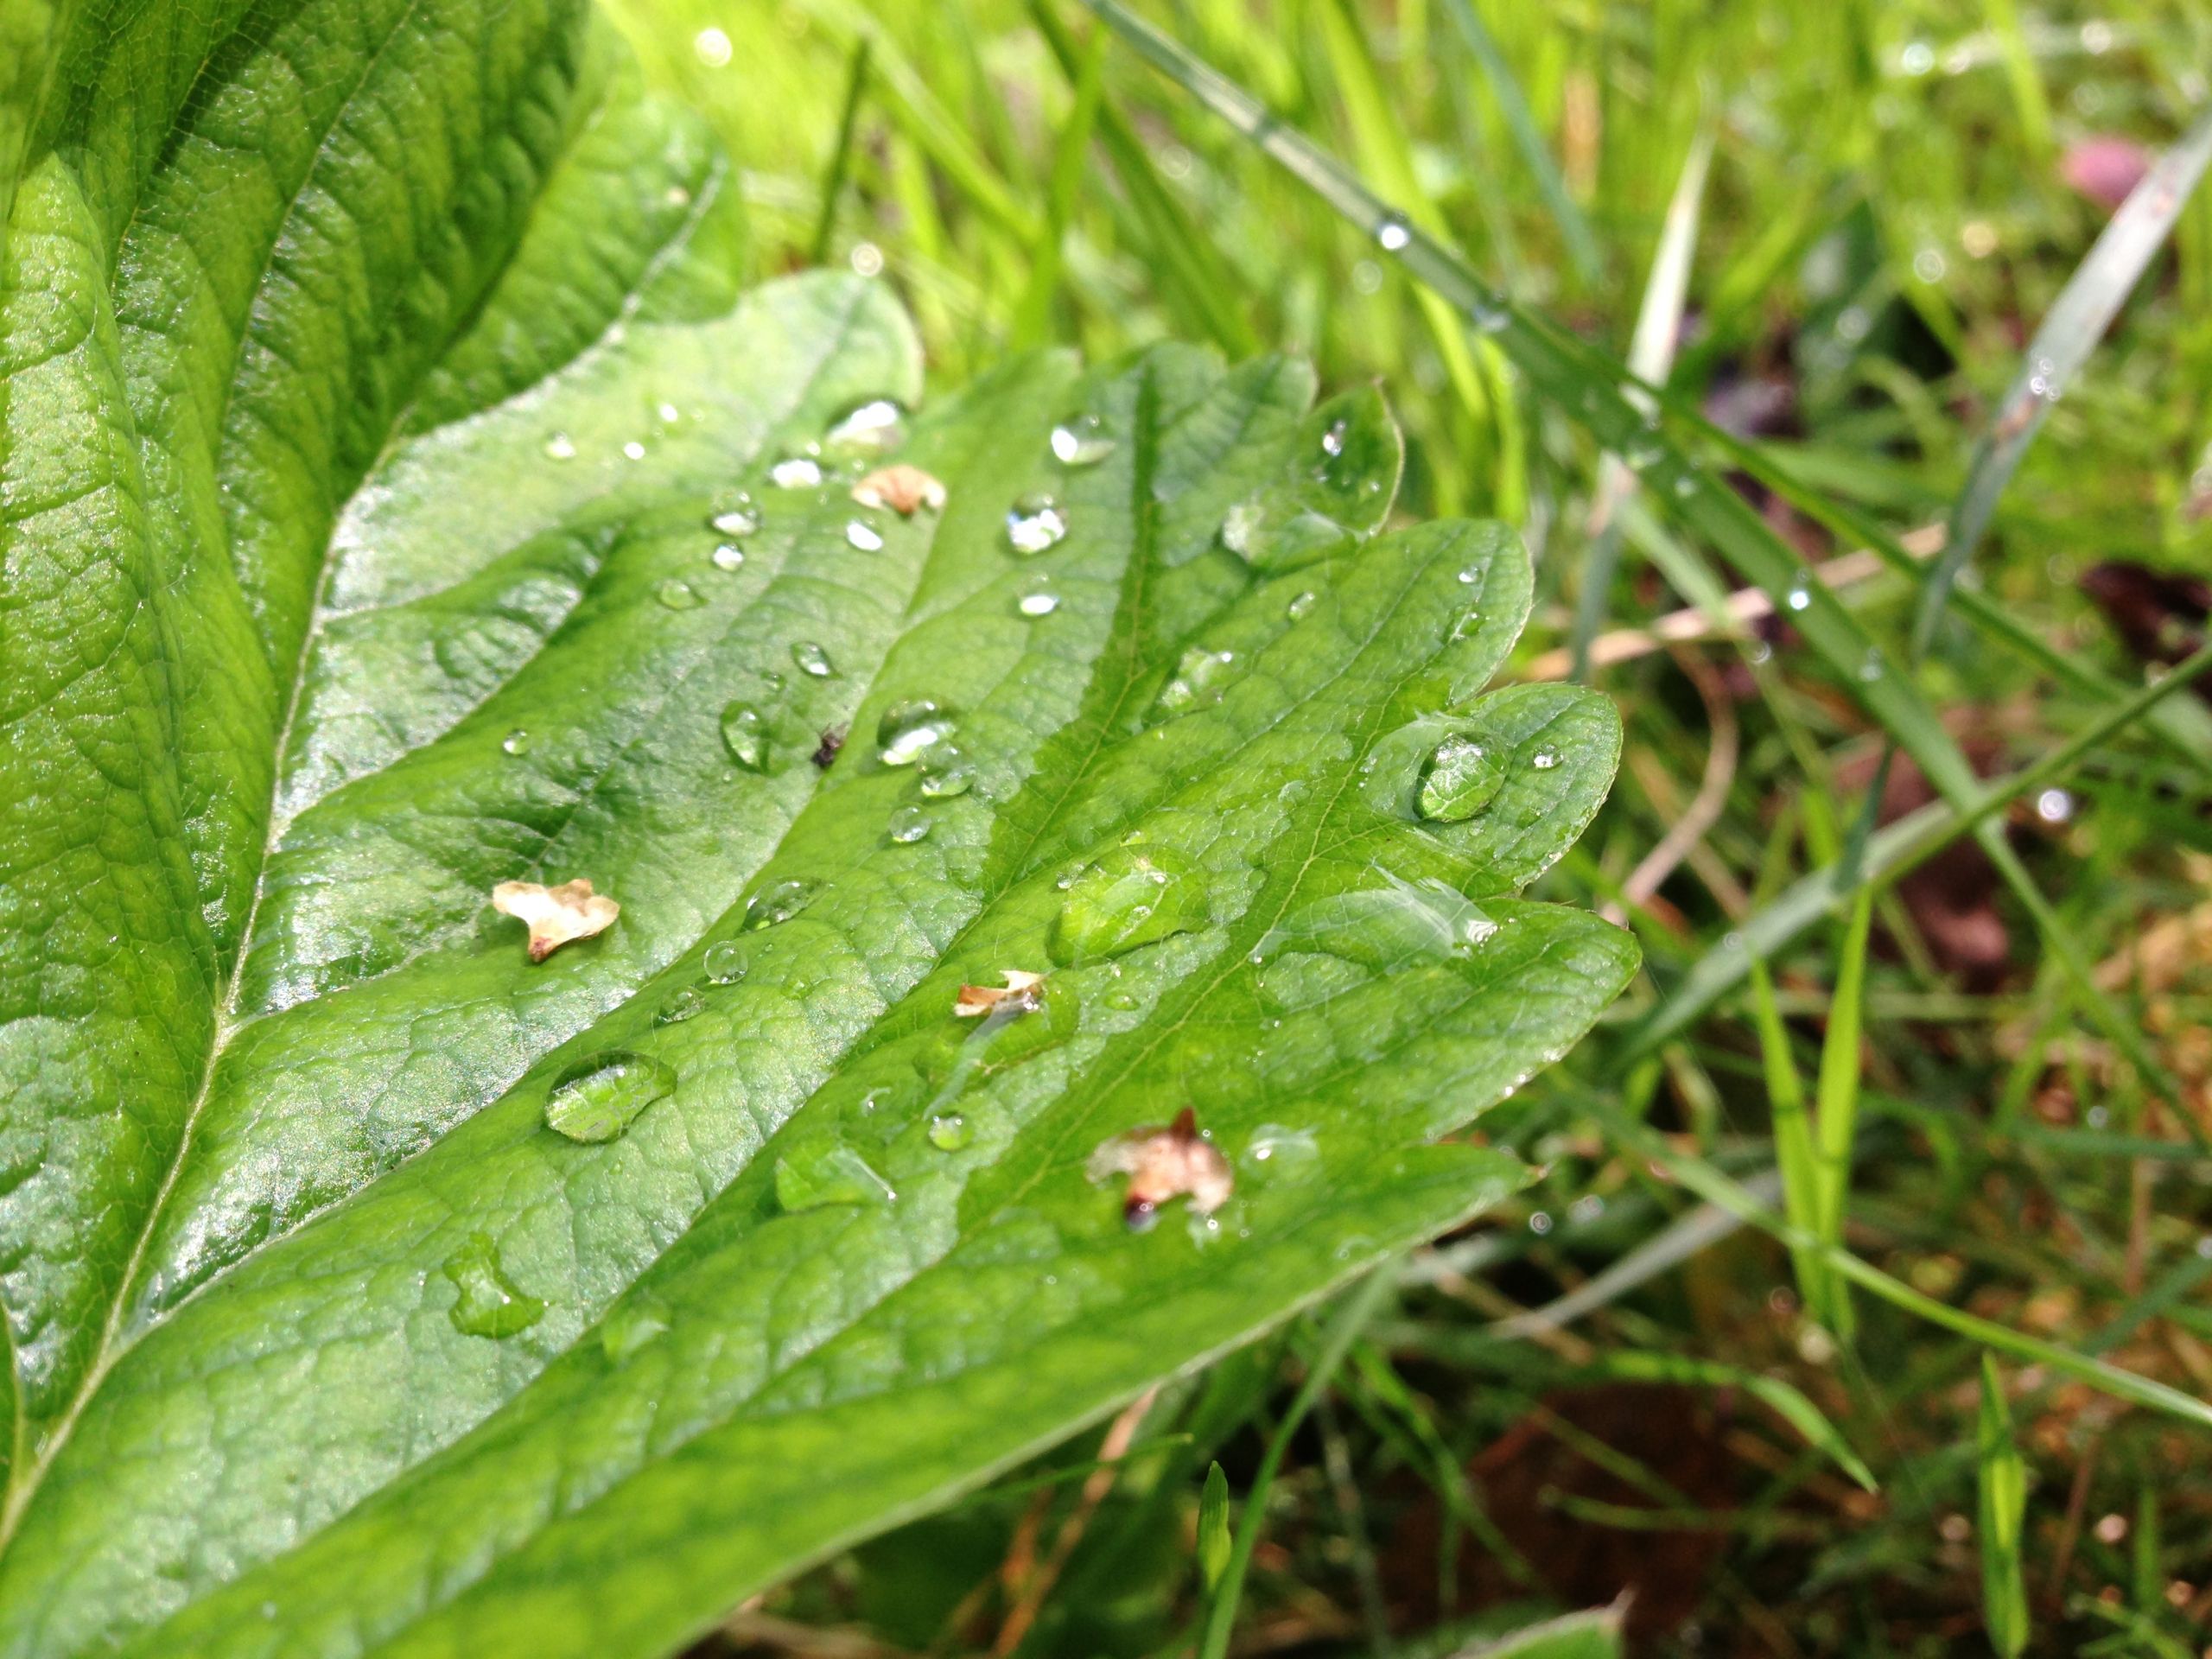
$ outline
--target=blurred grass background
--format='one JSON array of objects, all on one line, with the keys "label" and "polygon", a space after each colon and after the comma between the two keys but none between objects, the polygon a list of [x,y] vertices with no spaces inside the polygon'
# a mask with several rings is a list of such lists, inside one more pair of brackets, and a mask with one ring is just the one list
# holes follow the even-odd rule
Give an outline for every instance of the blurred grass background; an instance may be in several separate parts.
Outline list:
[{"label": "blurred grass background", "polygon": [[[1635,1022],[1745,946],[1748,920],[1808,873],[1838,866],[1870,789],[1886,823],[1935,799],[1833,653],[1807,648],[1786,594],[1713,610],[1745,579],[1599,454],[1588,410],[1561,404],[1380,246],[1110,36],[1074,0],[616,0],[649,77],[715,123],[740,167],[756,276],[833,261],[894,283],[921,323],[935,385],[953,387],[1013,351],[1058,343],[1106,359],[1164,336],[1310,355],[1326,389],[1379,382],[1408,429],[1407,513],[1503,516],[1528,539],[1541,597],[1516,672],[1561,674],[1577,643],[1629,721],[1616,798],[1548,890],[1636,926],[1651,961],[1617,1024],[1483,1124],[1550,1169],[1517,1211],[1412,1259],[1363,1316],[1272,1484],[1251,1490],[1263,1448],[1325,1345],[1315,1325],[1147,1403],[1105,1475],[1094,1435],[995,1492],[876,1542],[746,1611],[716,1643],[854,1658],[906,1652],[1136,1655],[1190,1649],[1205,1610],[1193,1542],[1209,1462],[1265,1515],[1232,1650],[1449,1654],[1516,1620],[1633,1593],[1630,1650],[1656,1654],[2212,1653],[2212,1436],[2010,1347],[1985,1402],[1981,1340],[1869,1296],[1808,1313],[1819,1272],[1689,1189],[1725,1172],[1777,1206],[1791,1196],[1796,1076],[1855,1166],[1830,1237],[1934,1302],[2202,1397],[2211,1392],[2212,714],[2187,690],[2167,700],[2158,741],[2130,721],[2004,809],[1993,847],[1961,842],[1878,891],[1863,937],[1838,909],[1636,1051]],[[2037,327],[2151,157],[2181,137],[2207,99],[2212,13],[2186,5],[1647,0],[1154,0],[1136,10],[1351,167],[1483,276],[1751,448],[1707,460],[1807,568],[1818,566],[1887,658],[1906,662],[1916,581],[1835,535],[1841,510],[1929,551]],[[2086,371],[2053,404],[1964,579],[2043,658],[1951,622],[1915,677],[1929,713],[1985,776],[2033,765],[2201,644],[2212,598],[2212,191],[2195,194]],[[1785,1382],[1873,1470],[1875,1494],[1770,1407]],[[2015,1542],[1986,1502],[2017,1445],[2026,1510]],[[2014,1592],[2029,1613],[2022,1637],[1986,1611]]]}]

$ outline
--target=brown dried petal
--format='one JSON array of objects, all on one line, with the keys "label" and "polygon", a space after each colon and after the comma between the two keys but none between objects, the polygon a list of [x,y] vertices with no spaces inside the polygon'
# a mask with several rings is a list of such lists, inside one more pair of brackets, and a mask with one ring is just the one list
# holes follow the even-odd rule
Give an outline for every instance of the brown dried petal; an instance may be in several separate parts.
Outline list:
[{"label": "brown dried petal", "polygon": [[861,479],[851,490],[852,499],[865,506],[894,511],[908,518],[920,506],[933,512],[941,511],[948,499],[945,486],[935,477],[910,464],[898,463],[876,469]]},{"label": "brown dried petal", "polygon": [[989,1014],[1000,1005],[1012,1001],[1020,1004],[1025,1011],[1036,1007],[1040,1000],[1037,988],[1045,982],[1042,975],[1020,970],[1003,970],[1003,988],[963,984],[960,988],[954,1012],[958,1017],[977,1017]]},{"label": "brown dried petal", "polygon": [[1178,1196],[1187,1196],[1190,1210],[1202,1217],[1219,1209],[1230,1197],[1235,1181],[1226,1158],[1197,1130],[1194,1112],[1187,1107],[1171,1125],[1144,1127],[1109,1139],[1093,1152],[1085,1168],[1093,1181],[1122,1173],[1130,1177],[1125,1195],[1125,1216],[1131,1227],[1141,1230],[1153,1224],[1159,1206]]},{"label": "brown dried petal", "polygon": [[525,881],[501,881],[493,891],[492,900],[494,909],[524,921],[529,928],[529,957],[533,963],[541,963],[555,950],[571,940],[592,937],[611,925],[620,913],[620,905],[611,898],[594,894],[590,879],[581,877],[555,887]]}]

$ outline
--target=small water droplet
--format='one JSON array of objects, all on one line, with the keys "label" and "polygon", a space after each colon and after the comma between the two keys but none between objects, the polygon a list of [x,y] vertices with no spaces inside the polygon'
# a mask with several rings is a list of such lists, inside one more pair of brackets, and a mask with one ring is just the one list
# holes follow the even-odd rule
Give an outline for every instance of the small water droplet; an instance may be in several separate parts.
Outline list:
[{"label": "small water droplet", "polygon": [[697,607],[704,601],[697,590],[683,579],[671,577],[658,583],[655,590],[656,598],[662,606],[671,610],[686,610]]},{"label": "small water droplet", "polygon": [[1456,735],[1441,741],[1423,763],[1415,800],[1421,817],[1436,822],[1460,822],[1476,816],[1495,798],[1504,783],[1505,770],[1491,748],[1466,735]]},{"label": "small water droplet", "polygon": [[658,419],[664,425],[673,426],[682,422],[681,410],[673,403],[663,402],[658,405],[656,412]]},{"label": "small water droplet", "polygon": [[950,737],[956,728],[950,713],[931,698],[905,698],[887,708],[880,721],[878,729],[879,758],[883,765],[896,767],[915,764],[933,747]]},{"label": "small water droplet", "polygon": [[1066,877],[1062,885],[1066,896],[1054,921],[1049,944],[1055,961],[1064,963],[1080,963],[1120,954],[1135,947],[1205,926],[1210,920],[1208,882],[1187,857],[1172,848],[1124,843]]},{"label": "small water droplet", "polygon": [[544,1313],[546,1304],[541,1300],[524,1294],[506,1274],[497,1246],[489,1235],[476,1231],[444,1262],[442,1270],[460,1293],[449,1313],[454,1325],[465,1334],[493,1338],[509,1338],[533,1326]]},{"label": "small water droplet", "polygon": [[645,1297],[609,1310],[600,1332],[602,1352],[609,1361],[619,1364],[669,1331],[670,1322],[667,1309],[653,1298]]},{"label": "small water droplet", "polygon": [[955,763],[938,767],[925,767],[918,784],[918,793],[925,798],[933,799],[950,798],[967,794],[974,784],[974,769],[963,763]]},{"label": "small water droplet", "polygon": [[1885,663],[1878,646],[1870,645],[1862,659],[1858,671],[1859,677],[1862,682],[1870,683],[1877,682],[1882,677]]},{"label": "small water droplet", "polygon": [[822,481],[822,470],[817,461],[809,456],[791,456],[779,461],[770,468],[769,480],[776,488],[789,491],[817,487]]},{"label": "small water droplet", "polygon": [[883,1204],[896,1200],[895,1190],[856,1152],[841,1143],[797,1149],[777,1161],[774,1170],[774,1185],[779,1204],[785,1211],[794,1213],[826,1205]]},{"label": "small water droplet", "polygon": [[734,543],[724,543],[717,545],[710,555],[710,561],[717,569],[726,572],[734,572],[741,568],[745,561],[745,555],[741,547]]},{"label": "small water droplet", "polygon": [[646,447],[641,441],[632,440],[625,442],[622,447],[622,453],[626,458],[632,461],[643,461],[646,454]]},{"label": "small water droplet", "polygon": [[885,545],[885,540],[882,535],[872,526],[858,518],[849,522],[845,529],[845,540],[855,550],[867,552],[881,551]]},{"label": "small water droplet", "polygon": [[1313,1135],[1306,1130],[1269,1123],[1255,1129],[1241,1159],[1247,1166],[1265,1170],[1275,1180],[1300,1179],[1316,1171],[1319,1160],[1319,1149]]},{"label": "small water droplet", "polygon": [[709,527],[720,535],[736,537],[750,535],[758,531],[760,523],[758,514],[752,508],[749,498],[742,498],[738,505],[717,512],[708,520]]},{"label": "small water droplet", "polygon": [[662,1026],[679,1024],[696,1017],[707,1008],[709,1001],[703,990],[696,984],[680,987],[664,1000],[655,1016],[655,1024]]},{"label": "small water droplet", "polygon": [[628,1051],[611,1051],[577,1062],[563,1072],[548,1095],[545,1110],[547,1126],[571,1140],[589,1144],[616,1140],[644,1109],[671,1092],[677,1083],[676,1072],[665,1063]]},{"label": "small water droplet", "polygon": [[1103,416],[1095,413],[1084,413],[1071,417],[1053,428],[1050,440],[1052,454],[1062,464],[1071,467],[1087,467],[1104,461],[1118,446]]},{"label": "small water droplet", "polygon": [[725,939],[709,946],[703,954],[702,961],[702,970],[706,982],[719,988],[739,983],[746,976],[749,965],[745,949],[735,941]]},{"label": "small water droplet", "polygon": [[1482,582],[1485,574],[1485,568],[1478,565],[1464,567],[1457,575],[1457,581],[1463,585],[1475,585]]},{"label": "small water droplet", "polygon": [[1535,752],[1532,758],[1531,764],[1538,771],[1548,771],[1558,766],[1561,758],[1556,751],[1545,747]]},{"label": "small water droplet", "polygon": [[1377,244],[1383,251],[1395,253],[1404,250],[1411,241],[1411,228],[1403,215],[1390,212],[1376,222],[1373,234]]},{"label": "small water droplet", "polygon": [[895,810],[890,817],[887,832],[889,839],[895,843],[910,844],[926,839],[933,825],[928,815],[917,806],[908,805]]},{"label": "small water droplet", "polygon": [[1791,612],[1802,612],[1809,607],[1811,601],[1809,572],[1800,570],[1784,596],[1784,605]]},{"label": "small water droplet", "polygon": [[759,710],[749,703],[735,700],[726,706],[721,717],[721,732],[725,747],[733,760],[749,771],[765,772],[768,750],[766,722]]},{"label": "small water droplet", "polygon": [[1303,590],[1287,602],[1285,613],[1287,619],[1293,621],[1300,620],[1312,613],[1318,601],[1318,595],[1313,590]]},{"label": "small water droplet", "polygon": [[505,753],[512,756],[521,756],[530,750],[532,741],[531,734],[525,728],[517,728],[507,733],[501,741],[500,747]]},{"label": "small water droplet", "polygon": [[2071,820],[2075,809],[2074,797],[2064,788],[2053,787],[2041,791],[2037,798],[2035,807],[2037,817],[2046,823],[2061,824]]},{"label": "small water droplet", "polygon": [[943,1151],[957,1151],[967,1146],[972,1138],[972,1129],[963,1116],[957,1111],[935,1115],[931,1120],[927,1133],[932,1145]]},{"label": "small water droplet", "polygon": [[1156,709],[1164,714],[1177,714],[1218,702],[1235,670],[1236,658],[1233,652],[1192,647],[1179,659],[1175,675],[1160,694]]},{"label": "small water droplet", "polygon": [[1321,446],[1325,456],[1332,458],[1340,457],[1344,452],[1350,423],[1344,419],[1338,419],[1323,433]]},{"label": "small water droplet", "polygon": [[810,901],[814,893],[814,885],[800,880],[787,880],[774,884],[753,896],[747,903],[742,926],[744,931],[753,931],[785,923],[802,912]]},{"label": "small water droplet", "polygon": [[565,432],[556,432],[546,439],[543,451],[550,459],[559,461],[572,460],[577,453],[575,446],[570,436]]},{"label": "small water droplet", "polygon": [[791,654],[795,664],[804,673],[815,677],[830,677],[836,671],[824,649],[818,644],[810,641],[797,641],[791,646]]},{"label": "small water droplet", "polygon": [[1688,499],[1696,493],[1699,484],[1698,477],[1692,472],[1684,472],[1675,479],[1672,487],[1674,494],[1679,499]]},{"label": "small water droplet", "polygon": [[1033,618],[1048,615],[1058,608],[1059,599],[1048,580],[1040,577],[1026,585],[1017,600],[1017,609],[1020,614]]},{"label": "small water droplet", "polygon": [[1014,553],[1027,556],[1040,553],[1058,543],[1067,533],[1067,520],[1054,497],[1039,492],[1019,498],[1008,511],[1005,523],[1007,538]]},{"label": "small water droplet", "polygon": [[903,410],[891,399],[877,398],[859,404],[835,423],[824,437],[824,447],[831,451],[851,454],[870,454],[882,453],[896,447],[904,438]]}]

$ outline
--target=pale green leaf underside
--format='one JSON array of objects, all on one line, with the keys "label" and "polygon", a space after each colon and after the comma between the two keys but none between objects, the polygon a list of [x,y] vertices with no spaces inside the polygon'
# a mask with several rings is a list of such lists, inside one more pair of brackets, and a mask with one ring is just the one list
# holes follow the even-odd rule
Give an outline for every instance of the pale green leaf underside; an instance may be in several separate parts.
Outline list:
[{"label": "pale green leaf underside", "polygon": [[[895,456],[943,481],[947,504],[906,519],[852,502],[853,466],[785,488],[773,472],[859,402],[919,394],[912,332],[880,287],[817,276],[734,294],[722,166],[688,124],[642,101],[581,12],[414,3],[233,16],[146,6],[73,20],[10,219],[0,435],[6,756],[0,1289],[13,1342],[15,1448],[0,1573],[0,1653],[654,1653],[823,1552],[928,1506],[1484,1205],[1522,1178],[1505,1154],[1435,1141],[1573,1043],[1625,980],[1633,949],[1594,918],[1515,899],[1595,811],[1618,752],[1611,709],[1560,687],[1478,695],[1527,613],[1526,558],[1495,526],[1379,531],[1397,480],[1396,436],[1371,392],[1314,410],[1305,370],[1167,349],[1088,374],[1059,356],[1023,360],[913,417]],[[1228,1206],[1134,1235],[1084,1162],[1104,1139],[1190,1106],[1238,1171]],[[614,927],[532,966],[491,887],[585,876],[623,905]],[[609,1056],[671,1083],[614,1138],[583,1145],[546,1127],[549,1091]],[[1445,740],[1481,745],[1498,786],[1471,817],[1420,818],[1421,767]],[[875,736],[893,708],[926,697],[957,728],[917,766],[886,765]],[[1007,1021],[955,1019],[959,986],[1049,970],[1044,1007]],[[1067,533],[1030,557],[1008,545],[1008,507],[1048,490]],[[1072,413],[1098,416],[1111,448],[1067,466],[1047,438]],[[1109,914],[1131,872],[1165,878],[1149,924]],[[734,704],[755,747],[741,765],[724,728]],[[826,730],[853,734],[826,772],[810,759]],[[754,529],[710,529],[748,493]]]}]

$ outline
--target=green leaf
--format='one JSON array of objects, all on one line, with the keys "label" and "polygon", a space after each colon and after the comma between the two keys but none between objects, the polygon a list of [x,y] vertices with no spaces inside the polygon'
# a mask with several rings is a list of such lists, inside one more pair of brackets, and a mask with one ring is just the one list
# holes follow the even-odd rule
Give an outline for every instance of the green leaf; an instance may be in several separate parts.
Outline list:
[{"label": "green leaf", "polygon": [[1978,1531],[1982,1568],[1985,1626],[1994,1650],[2007,1659],[2025,1650],[2031,1634],[2021,1552],[2026,1493],[2025,1467],[2015,1440],[2002,1382],[1992,1355],[1982,1356],[1977,1439],[1979,1472]]},{"label": "green leaf", "polygon": [[1624,1605],[1578,1611],[1539,1623],[1464,1651],[1460,1659],[1615,1659],[1623,1650]]},{"label": "green leaf", "polygon": [[1198,1527],[1197,1554],[1205,1585],[1209,1593],[1217,1586],[1231,1551],[1231,1534],[1229,1516],[1229,1497],[1226,1478],[1218,1461],[1212,1461],[1203,1485]]},{"label": "green leaf", "polygon": [[[923,410],[914,335],[881,287],[822,275],[738,293],[733,175],[693,123],[645,99],[601,27],[569,3],[218,3],[61,12],[51,93],[0,134],[29,134],[0,258],[0,691],[7,699],[0,901],[0,1301],[10,1338],[0,1652],[646,1654],[671,1649],[747,1593],[981,1482],[1513,1190],[1525,1172],[1505,1151],[1439,1141],[1573,1044],[1625,982],[1634,948],[1595,918],[1516,898],[1595,812],[1619,747],[1611,705],[1566,687],[1479,696],[1529,610],[1527,557],[1499,527],[1448,523],[1382,533],[1402,450],[1378,397],[1313,409],[1310,371],[1166,347],[1089,372],[1062,355],[1027,357]],[[1224,1205],[1134,1233],[1093,1153],[1191,1108],[1235,1183]],[[533,963],[493,887],[581,880],[620,915]],[[1423,817],[1421,781],[1442,742],[1481,746],[1500,775]],[[894,457],[944,489],[910,518],[853,499],[861,475]],[[1046,981],[978,1021],[955,1003],[1012,970]]]}]

